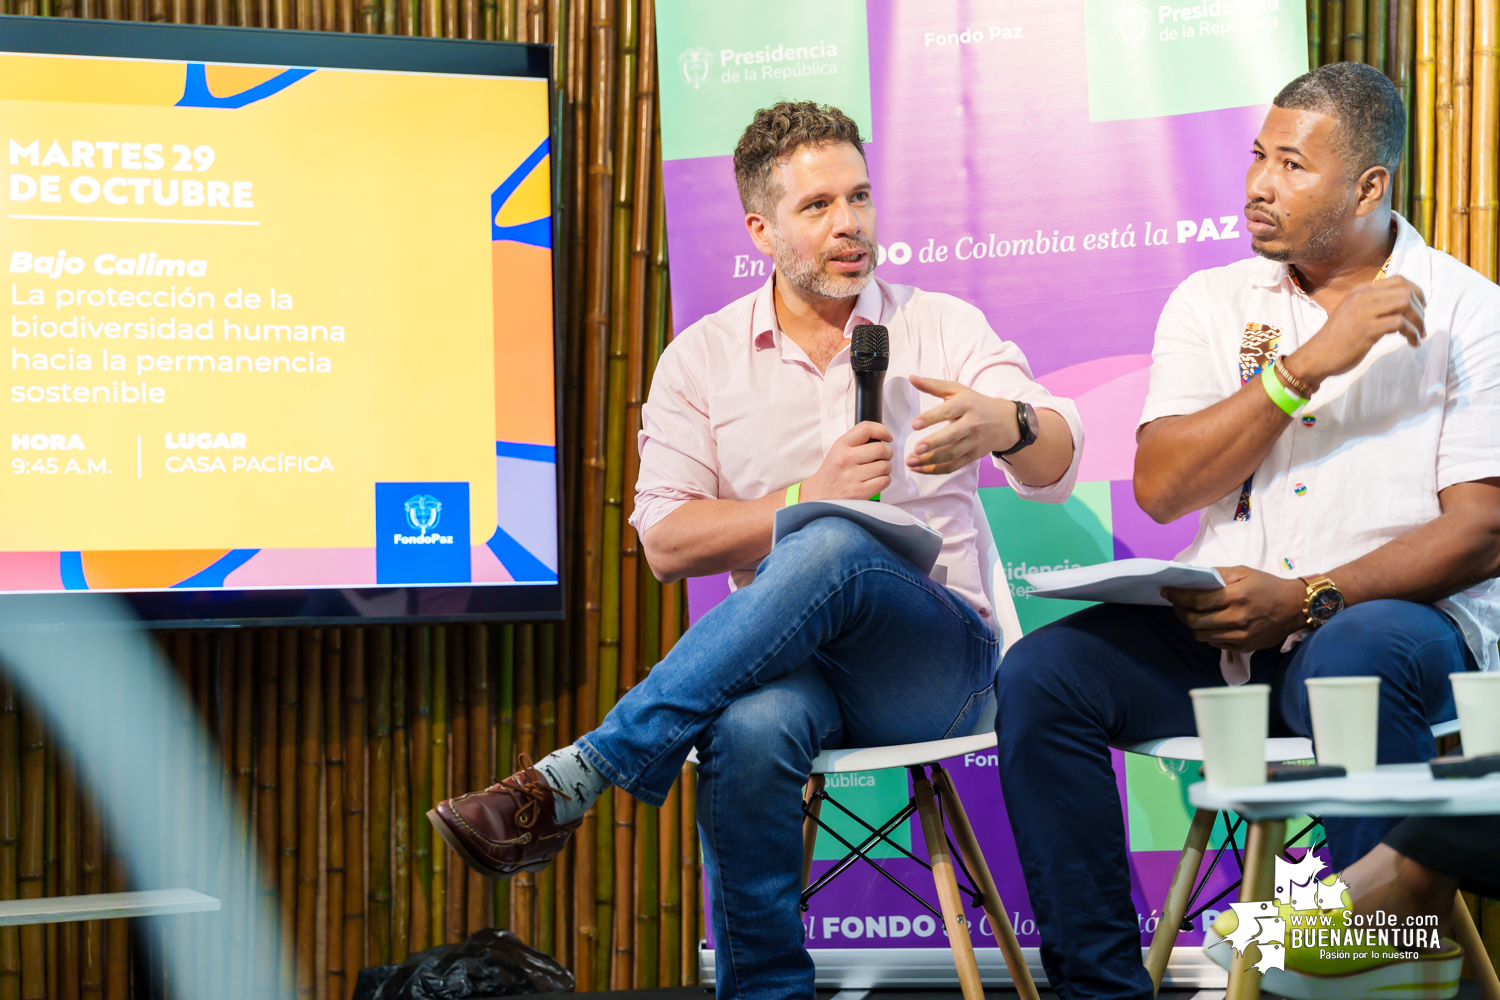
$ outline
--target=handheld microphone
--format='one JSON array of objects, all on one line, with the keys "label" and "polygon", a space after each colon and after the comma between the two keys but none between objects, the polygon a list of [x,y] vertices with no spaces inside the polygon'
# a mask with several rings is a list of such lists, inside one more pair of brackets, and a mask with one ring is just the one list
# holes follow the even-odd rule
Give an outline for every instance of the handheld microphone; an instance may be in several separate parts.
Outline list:
[{"label": "handheld microphone", "polygon": [[889,340],[887,328],[881,325],[859,325],[854,328],[851,338],[851,366],[856,384],[855,422],[871,421],[883,424],[882,413],[883,385],[889,361]]}]

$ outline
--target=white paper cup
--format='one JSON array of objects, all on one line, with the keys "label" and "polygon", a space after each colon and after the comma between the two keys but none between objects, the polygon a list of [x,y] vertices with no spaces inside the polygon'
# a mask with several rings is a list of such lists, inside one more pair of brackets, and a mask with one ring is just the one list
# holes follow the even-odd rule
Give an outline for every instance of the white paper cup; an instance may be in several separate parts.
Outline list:
[{"label": "white paper cup", "polygon": [[1469,756],[1500,752],[1500,673],[1470,671],[1450,674],[1461,730],[1461,742],[1464,755]]},{"label": "white paper cup", "polygon": [[1342,765],[1349,774],[1373,771],[1376,766],[1380,677],[1376,676],[1310,677],[1306,682],[1317,762],[1323,765]]},{"label": "white paper cup", "polygon": [[1241,686],[1200,688],[1190,690],[1198,733],[1203,747],[1205,777],[1210,789],[1263,784],[1266,779],[1265,747],[1268,729],[1269,685],[1246,684]]}]

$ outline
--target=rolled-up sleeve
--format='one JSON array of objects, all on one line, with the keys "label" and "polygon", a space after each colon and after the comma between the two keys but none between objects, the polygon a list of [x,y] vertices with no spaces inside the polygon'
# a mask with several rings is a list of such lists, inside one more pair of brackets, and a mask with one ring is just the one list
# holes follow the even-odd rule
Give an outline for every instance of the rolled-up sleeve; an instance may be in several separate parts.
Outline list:
[{"label": "rolled-up sleeve", "polygon": [[716,447],[711,432],[703,371],[695,371],[688,354],[692,343],[689,334],[670,343],[658,362],[646,403],[642,409],[642,426],[638,436],[640,463],[633,513],[628,521],[642,535],[682,505],[695,499],[714,499],[720,494]]},{"label": "rolled-up sleeve", "polygon": [[1068,499],[1076,482],[1084,444],[1084,432],[1076,406],[1071,399],[1055,396],[1034,380],[1027,360],[1018,346],[999,337],[978,309],[970,306],[960,310],[951,356],[956,365],[954,380],[988,396],[1029,403],[1033,408],[1053,410],[1064,419],[1072,436],[1073,448],[1072,459],[1066,472],[1054,483],[1038,487],[1020,483],[1007,464],[994,457],[990,459],[1020,496],[1037,502],[1060,503]]}]

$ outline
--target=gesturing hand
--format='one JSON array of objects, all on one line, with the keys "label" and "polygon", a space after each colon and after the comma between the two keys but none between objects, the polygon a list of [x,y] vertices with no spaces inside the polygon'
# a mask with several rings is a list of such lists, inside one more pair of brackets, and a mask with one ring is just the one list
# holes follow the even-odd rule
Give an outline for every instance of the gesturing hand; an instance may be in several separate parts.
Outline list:
[{"label": "gesturing hand", "polygon": [[911,422],[914,431],[945,422],[949,425],[924,437],[916,444],[905,462],[914,471],[926,474],[947,474],[962,468],[994,451],[1003,451],[1016,444],[1020,436],[1016,418],[1016,407],[1013,401],[989,397],[955,382],[911,375],[910,383],[924,393],[940,397],[943,402],[918,416]]},{"label": "gesturing hand", "polygon": [[836,440],[817,471],[802,484],[800,500],[829,499],[867,500],[890,485],[893,457],[892,434],[881,424],[865,420]]},{"label": "gesturing hand", "polygon": [[1420,289],[1404,277],[1389,277],[1358,288],[1352,292],[1333,310],[1324,326],[1287,360],[1291,372],[1315,389],[1324,379],[1350,371],[1360,363],[1374,345],[1389,333],[1400,333],[1412,347],[1418,347],[1425,336],[1424,314],[1425,299]]},{"label": "gesturing hand", "polygon": [[1218,648],[1246,652],[1277,646],[1289,635],[1307,626],[1301,610],[1306,589],[1297,579],[1286,580],[1261,571],[1242,566],[1218,569],[1225,582],[1224,588],[1213,590],[1162,589],[1162,596],[1171,602],[1177,617],[1192,630],[1196,639]]}]

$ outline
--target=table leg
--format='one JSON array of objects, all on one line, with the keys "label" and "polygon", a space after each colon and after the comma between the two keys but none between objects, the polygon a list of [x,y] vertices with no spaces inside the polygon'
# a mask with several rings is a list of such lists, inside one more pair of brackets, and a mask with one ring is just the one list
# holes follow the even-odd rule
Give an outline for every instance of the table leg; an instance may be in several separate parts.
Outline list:
[{"label": "table leg", "polygon": [[[1239,901],[1246,902],[1272,899],[1274,887],[1274,857],[1284,842],[1286,823],[1285,819],[1253,821],[1247,837],[1242,883],[1239,894]],[[1225,1000],[1257,1000],[1260,994],[1261,973],[1252,966],[1259,957],[1259,949],[1256,945],[1254,950],[1248,947],[1232,961]]]}]

